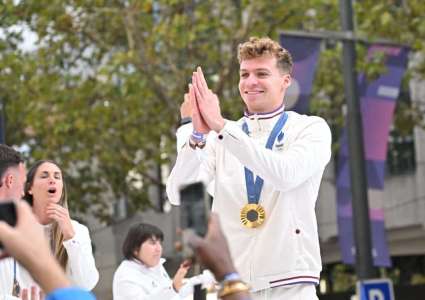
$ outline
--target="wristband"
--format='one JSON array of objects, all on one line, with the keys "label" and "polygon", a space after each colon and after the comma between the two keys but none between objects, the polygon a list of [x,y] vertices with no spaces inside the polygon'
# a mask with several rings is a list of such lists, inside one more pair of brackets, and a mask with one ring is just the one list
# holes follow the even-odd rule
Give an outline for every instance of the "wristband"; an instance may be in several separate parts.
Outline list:
[{"label": "wristband", "polygon": [[180,126],[187,124],[192,122],[192,121],[191,117],[185,117],[181,119],[180,122]]},{"label": "wristband", "polygon": [[201,149],[205,147],[206,143],[206,136],[202,133],[193,130],[189,140],[189,145],[192,149],[196,149],[196,147],[200,148]]},{"label": "wristband", "polygon": [[191,138],[194,142],[198,143],[200,142],[204,142],[205,140],[205,135],[202,133],[198,132],[194,130],[192,133]]},{"label": "wristband", "polygon": [[241,276],[236,272],[230,272],[232,273],[225,274],[222,281],[228,281],[237,280],[241,280]]}]

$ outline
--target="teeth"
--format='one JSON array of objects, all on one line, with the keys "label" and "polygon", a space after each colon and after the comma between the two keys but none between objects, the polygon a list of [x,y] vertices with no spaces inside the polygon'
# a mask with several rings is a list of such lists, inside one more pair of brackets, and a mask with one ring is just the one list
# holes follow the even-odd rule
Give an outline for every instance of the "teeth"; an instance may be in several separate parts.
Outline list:
[{"label": "teeth", "polygon": [[257,94],[263,92],[261,91],[249,91],[245,93],[249,94]]}]

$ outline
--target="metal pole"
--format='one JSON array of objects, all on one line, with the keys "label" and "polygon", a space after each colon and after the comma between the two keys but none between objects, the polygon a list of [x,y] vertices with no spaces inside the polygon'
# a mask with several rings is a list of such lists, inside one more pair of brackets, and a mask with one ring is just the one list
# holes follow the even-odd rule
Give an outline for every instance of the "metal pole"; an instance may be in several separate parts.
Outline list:
[{"label": "metal pole", "polygon": [[6,140],[5,142],[5,108],[4,103],[2,99],[0,99],[0,144],[5,144]]},{"label": "metal pole", "polygon": [[351,32],[331,31],[324,30],[316,31],[308,31],[288,30],[279,31],[280,34],[284,34],[286,36],[304,37],[311,38],[318,38],[326,40],[338,41],[349,40],[358,43],[365,43],[369,44],[372,43],[376,43],[381,45],[396,46],[402,46],[409,47],[409,45],[387,39],[367,36],[356,33]]},{"label": "metal pole", "polygon": [[[362,123],[358,93],[357,74],[355,67],[356,56],[355,49],[355,44],[353,40],[345,39],[343,42],[343,65],[344,87],[346,97],[347,109],[347,124],[349,148],[351,185],[352,196],[354,237],[356,248],[355,256],[356,260],[356,272],[359,279],[373,278],[376,273],[373,264],[369,212],[367,189],[367,175],[365,169]],[[354,29],[353,22],[353,13],[351,0],[340,0],[341,22],[343,31],[349,36],[353,36]]]}]

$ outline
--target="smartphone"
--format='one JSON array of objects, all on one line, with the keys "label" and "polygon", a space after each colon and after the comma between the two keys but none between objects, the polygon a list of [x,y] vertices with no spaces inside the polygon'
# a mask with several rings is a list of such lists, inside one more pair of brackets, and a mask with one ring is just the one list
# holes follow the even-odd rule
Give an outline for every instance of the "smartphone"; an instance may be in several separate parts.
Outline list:
[{"label": "smartphone", "polygon": [[[194,252],[189,245],[189,240],[191,235],[196,234],[202,237],[206,236],[208,225],[208,220],[210,208],[210,198],[206,191],[204,184],[201,181],[181,187],[180,192],[180,227],[178,231],[181,236],[181,253],[184,259],[190,259],[192,263],[192,267],[191,269],[192,275],[196,275],[201,274],[202,269],[201,266],[197,260]],[[201,285],[196,285],[194,291],[194,299],[201,300],[205,300],[206,292],[202,289]]]},{"label": "smartphone", "polygon": [[181,187],[180,192],[180,224],[182,231],[187,229],[191,229],[198,235],[204,237],[207,231],[210,206],[209,196],[206,191],[204,184],[201,181]]},{"label": "smartphone", "polygon": [[[17,217],[16,214],[16,210],[15,203],[11,201],[8,201],[4,202],[0,202],[0,220],[5,222],[9,224],[11,226],[15,226]],[[3,246],[1,242],[0,243],[0,256],[2,256],[3,252],[2,254]]]}]

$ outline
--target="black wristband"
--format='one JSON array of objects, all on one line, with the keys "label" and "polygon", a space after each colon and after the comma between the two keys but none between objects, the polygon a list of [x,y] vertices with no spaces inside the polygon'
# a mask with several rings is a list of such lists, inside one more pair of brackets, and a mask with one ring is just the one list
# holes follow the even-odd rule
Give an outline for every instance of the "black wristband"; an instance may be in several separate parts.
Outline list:
[{"label": "black wristband", "polygon": [[192,122],[192,121],[191,117],[185,117],[180,120],[180,125],[184,125]]}]

